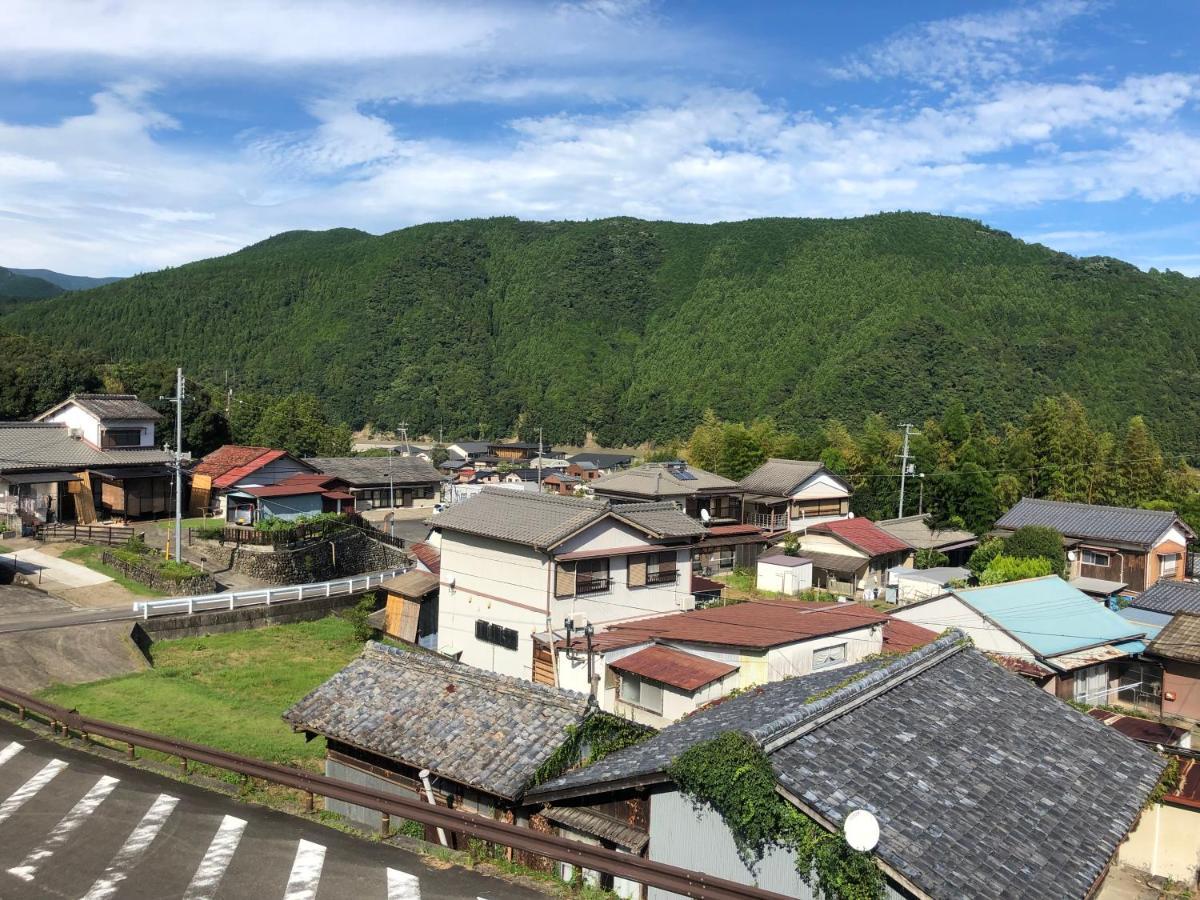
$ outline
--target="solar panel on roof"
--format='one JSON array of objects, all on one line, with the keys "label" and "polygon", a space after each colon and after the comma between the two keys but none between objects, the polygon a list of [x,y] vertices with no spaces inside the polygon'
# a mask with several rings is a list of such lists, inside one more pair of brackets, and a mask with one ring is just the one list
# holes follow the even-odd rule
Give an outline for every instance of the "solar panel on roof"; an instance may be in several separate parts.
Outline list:
[{"label": "solar panel on roof", "polygon": [[697,480],[695,475],[683,469],[670,469],[670,474],[674,476],[677,480],[684,481],[688,481]]}]

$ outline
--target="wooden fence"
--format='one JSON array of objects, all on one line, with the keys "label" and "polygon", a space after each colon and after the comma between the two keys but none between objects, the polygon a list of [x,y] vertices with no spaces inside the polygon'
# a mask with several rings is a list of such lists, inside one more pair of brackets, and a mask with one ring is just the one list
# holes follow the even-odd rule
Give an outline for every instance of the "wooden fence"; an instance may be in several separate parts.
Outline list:
[{"label": "wooden fence", "polygon": [[123,544],[137,536],[135,528],[127,526],[72,525],[58,523],[38,526],[35,537],[41,542],[73,542],[91,544],[102,544],[112,546]]}]

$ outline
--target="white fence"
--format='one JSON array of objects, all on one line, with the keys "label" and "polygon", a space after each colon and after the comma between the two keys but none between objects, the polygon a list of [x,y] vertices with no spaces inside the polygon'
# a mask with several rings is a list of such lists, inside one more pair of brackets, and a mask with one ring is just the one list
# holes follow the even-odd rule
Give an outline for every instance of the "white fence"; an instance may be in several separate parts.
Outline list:
[{"label": "white fence", "polygon": [[278,602],[352,595],[367,591],[387,580],[408,571],[410,567],[404,567],[311,584],[281,586],[142,602],[133,604],[133,611],[144,619],[156,616],[234,609],[248,606],[271,605]]}]

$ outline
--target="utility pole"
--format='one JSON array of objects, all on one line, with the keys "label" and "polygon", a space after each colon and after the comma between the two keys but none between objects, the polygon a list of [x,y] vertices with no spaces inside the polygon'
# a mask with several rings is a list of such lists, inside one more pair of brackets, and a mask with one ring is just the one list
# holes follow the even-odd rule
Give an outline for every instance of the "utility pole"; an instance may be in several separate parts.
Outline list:
[{"label": "utility pole", "polygon": [[918,514],[923,516],[923,492],[925,475],[923,472],[918,474],[919,484],[920,485]]},{"label": "utility pole", "polygon": [[175,495],[175,516],[173,550],[173,557],[176,562],[181,562],[182,512],[182,461],[183,457],[182,444],[182,405],[185,398],[185,382],[181,368],[177,368],[175,397],[159,397],[175,404],[176,436],[174,453]]},{"label": "utility pole", "polygon": [[543,429],[539,426],[538,464],[537,469],[537,481],[539,493],[540,493],[542,486],[542,468],[543,464],[542,460],[543,452]]},{"label": "utility pole", "polygon": [[403,456],[411,456],[407,433],[408,427],[408,422],[401,422],[398,427],[400,434],[400,439],[404,449]]},{"label": "utility pole", "polygon": [[898,517],[903,519],[904,513],[904,503],[906,478],[912,468],[909,463],[909,440],[913,427],[911,423],[904,423],[900,426],[904,429],[903,448],[899,458],[901,463]]}]

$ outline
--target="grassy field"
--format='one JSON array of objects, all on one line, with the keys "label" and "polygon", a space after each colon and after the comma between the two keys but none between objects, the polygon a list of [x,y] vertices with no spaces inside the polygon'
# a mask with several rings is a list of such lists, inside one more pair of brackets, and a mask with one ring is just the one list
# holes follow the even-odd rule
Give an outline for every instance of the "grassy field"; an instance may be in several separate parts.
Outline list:
[{"label": "grassy field", "polygon": [[56,686],[41,695],[54,702],[78,709],[83,714],[198,742],[258,758],[319,770],[325,743],[319,739],[306,744],[302,734],[294,734],[281,718],[282,712],[354,658],[363,646],[354,640],[352,624],[342,618],[330,617],[321,620],[205,637],[161,642],[153,646],[154,668],[145,672],[77,686]]},{"label": "grassy field", "polygon": [[132,593],[142,596],[151,597],[161,597],[165,594],[130,578],[121,572],[101,562],[100,557],[104,548],[96,546],[83,546],[69,549],[61,553],[61,558],[81,564],[101,574],[108,576]]}]

